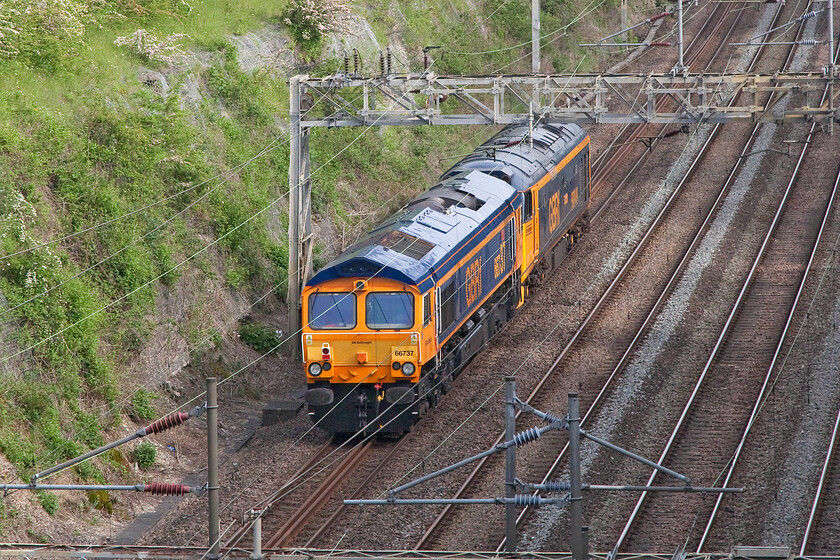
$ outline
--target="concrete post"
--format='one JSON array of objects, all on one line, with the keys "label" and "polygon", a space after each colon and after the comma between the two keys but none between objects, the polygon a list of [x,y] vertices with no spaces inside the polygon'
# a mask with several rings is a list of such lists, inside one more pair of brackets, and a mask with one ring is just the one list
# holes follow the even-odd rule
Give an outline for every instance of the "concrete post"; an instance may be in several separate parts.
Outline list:
[{"label": "concrete post", "polygon": [[[834,96],[835,60],[834,26],[834,0],[828,0],[829,16],[829,64],[828,68],[831,81],[829,84],[829,107],[832,113],[834,112]],[[833,117],[829,122],[829,132],[833,135],[834,121]]]},{"label": "concrete post", "polygon": [[540,61],[541,54],[540,51],[540,0],[532,0],[532,74],[539,74],[541,66]]},{"label": "concrete post", "polygon": [[215,377],[210,377],[206,379],[207,402],[207,433],[208,455],[208,491],[209,513],[209,551],[207,558],[217,560],[220,556],[220,520],[219,497],[219,467],[218,444],[218,416],[217,393],[217,381]]},{"label": "concrete post", "polygon": [[680,73],[685,72],[684,57],[684,46],[683,23],[683,0],[678,0],[678,64],[676,70]]},{"label": "concrete post", "polygon": [[301,292],[301,273],[300,220],[302,208],[301,201],[300,179],[301,175],[301,136],[300,113],[300,76],[292,76],[290,80],[290,154],[289,177],[289,252],[287,301],[288,315],[288,331],[290,343],[289,353],[293,360],[298,358],[299,338],[296,334],[301,326],[300,302]]},{"label": "concrete post", "polygon": [[261,529],[262,511],[258,511],[252,510],[252,515],[254,516],[253,531],[253,551],[250,557],[253,560],[261,560],[263,557],[261,547]]},{"label": "concrete post", "polygon": [[309,131],[301,126],[301,110],[308,110],[311,106],[311,97],[301,94],[301,76],[295,76],[290,79],[290,126],[289,205],[289,254],[287,304],[288,309],[289,353],[293,360],[300,357],[301,299],[302,289],[311,274],[312,248],[310,159],[309,154]]},{"label": "concrete post", "polygon": [[[506,395],[505,400],[505,441],[511,441],[515,435],[515,419],[516,415],[515,398],[515,377],[507,376],[505,380]],[[505,524],[506,530],[505,551],[509,553],[515,553],[517,545],[516,524],[517,511],[514,504],[509,503],[505,505]],[[512,446],[505,451],[505,498],[515,498],[515,483],[516,447]]]},{"label": "concrete post", "polygon": [[629,39],[628,24],[628,11],[627,0],[621,0],[621,27],[624,31],[622,32],[621,37],[623,43],[628,43]]}]

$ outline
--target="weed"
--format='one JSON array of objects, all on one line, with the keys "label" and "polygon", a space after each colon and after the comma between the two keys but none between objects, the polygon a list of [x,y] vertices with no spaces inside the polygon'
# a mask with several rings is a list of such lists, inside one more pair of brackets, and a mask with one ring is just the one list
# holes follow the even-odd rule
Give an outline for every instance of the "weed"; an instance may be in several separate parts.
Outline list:
[{"label": "weed", "polygon": [[88,501],[91,506],[95,508],[106,512],[109,514],[113,514],[113,503],[107,490],[92,490],[87,493]]},{"label": "weed", "polygon": [[135,421],[146,420],[151,420],[156,418],[157,414],[151,404],[151,400],[154,398],[154,394],[144,389],[140,389],[133,394],[131,400],[131,409],[129,414]]},{"label": "weed", "polygon": [[58,512],[59,506],[57,495],[41,490],[37,491],[34,491],[40,504],[47,513],[51,516]]},{"label": "weed", "polygon": [[140,469],[145,470],[153,466],[156,460],[156,446],[150,442],[142,442],[132,450],[131,455],[132,458],[137,464]]},{"label": "weed", "polygon": [[277,350],[280,341],[274,328],[249,322],[244,322],[239,324],[239,335],[241,340],[246,344],[258,352],[263,353]]}]

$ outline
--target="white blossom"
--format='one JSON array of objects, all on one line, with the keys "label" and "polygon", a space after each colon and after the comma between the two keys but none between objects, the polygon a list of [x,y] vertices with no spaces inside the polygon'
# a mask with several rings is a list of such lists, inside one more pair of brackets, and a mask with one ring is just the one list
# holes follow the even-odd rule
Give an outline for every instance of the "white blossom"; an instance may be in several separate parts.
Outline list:
[{"label": "white blossom", "polygon": [[311,32],[315,32],[319,35],[326,35],[332,33],[345,33],[350,31],[350,23],[352,19],[352,13],[350,7],[350,0],[291,0],[284,22],[288,25],[297,27],[301,29],[301,35],[308,40],[311,36]]},{"label": "white blossom", "polygon": [[160,62],[169,65],[175,64],[183,58],[186,54],[177,42],[181,39],[190,37],[185,34],[172,34],[162,39],[159,38],[153,33],[142,28],[137,30],[133,34],[118,38],[114,41],[115,45],[132,47],[138,54],[150,61]]}]

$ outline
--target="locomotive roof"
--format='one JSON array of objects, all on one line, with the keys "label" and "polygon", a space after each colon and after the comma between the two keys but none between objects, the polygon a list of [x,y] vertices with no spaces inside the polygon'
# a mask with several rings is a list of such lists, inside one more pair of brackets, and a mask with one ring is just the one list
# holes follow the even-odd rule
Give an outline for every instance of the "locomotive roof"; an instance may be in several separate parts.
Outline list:
[{"label": "locomotive roof", "polygon": [[422,293],[432,287],[436,278],[443,277],[460,259],[449,258],[456,253],[466,254],[484,238],[473,234],[485,228],[489,230],[506,220],[521,203],[515,189],[503,181],[479,171],[465,170],[452,175],[410,201],[402,210],[369,233],[318,272],[307,284],[313,286],[332,279],[343,277],[384,277],[417,286]]},{"label": "locomotive roof", "polygon": [[504,180],[520,191],[527,189],[533,184],[537,176],[542,176],[552,169],[586,137],[585,129],[576,124],[536,124],[530,132],[528,125],[513,125],[505,128],[447,171],[442,177],[453,175],[468,169],[479,170]]}]

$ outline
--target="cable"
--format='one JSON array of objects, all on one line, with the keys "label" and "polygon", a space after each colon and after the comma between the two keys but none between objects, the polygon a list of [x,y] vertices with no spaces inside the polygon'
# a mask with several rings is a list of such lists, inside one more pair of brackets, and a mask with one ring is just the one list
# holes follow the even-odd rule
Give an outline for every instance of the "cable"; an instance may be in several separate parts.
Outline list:
[{"label": "cable", "polygon": [[[115,252],[110,254],[87,268],[51,287],[8,309],[0,310],[0,316],[10,313],[66,284],[110,260],[169,224],[214,192],[223,185],[233,176],[255,160],[270,152],[289,143],[290,138],[283,142],[277,143],[282,137],[276,137],[270,143],[254,156],[230,170],[222,180],[195,200],[189,203],[186,207],[121,248]],[[0,258],[0,260],[52,244],[57,241],[53,241],[22,251]],[[307,112],[311,110],[326,97],[334,86],[331,85],[312,106]],[[89,228],[61,239],[77,235],[95,228]],[[195,188],[212,180],[212,179],[190,188]],[[167,200],[179,195],[175,194],[163,200]],[[160,201],[150,205],[150,207],[160,203]],[[320,122],[327,122],[326,117]],[[133,213],[121,216],[125,217]]]},{"label": "cable", "polygon": [[[472,414],[462,423],[462,426],[472,418],[484,405],[487,402],[489,402],[490,398],[500,389],[498,389],[492,393],[490,397],[489,396],[486,402],[484,403],[474,410]],[[306,471],[303,473],[301,473],[301,475],[295,479],[293,479],[292,481],[285,483],[287,484],[291,484],[298,480],[308,473],[310,471]],[[290,449],[299,442],[302,437],[305,437],[306,434],[305,434],[300,438],[293,444],[289,448]],[[547,335],[546,339],[543,340],[543,343],[554,331],[555,329],[559,327],[559,323],[552,332]],[[542,343],[538,346],[538,347],[533,350],[532,349],[532,354],[537,351],[541,347]],[[491,259],[489,259],[483,263],[482,266],[482,267],[488,263],[491,262]],[[523,367],[526,362],[527,364],[527,360],[529,358],[526,358],[526,359],[523,363],[522,366],[516,370],[517,371],[522,367]],[[467,282],[470,280],[467,277],[461,285],[462,286]],[[322,463],[323,463],[326,458],[322,460],[317,464],[315,465],[316,467]],[[444,379],[440,379],[438,382],[438,384],[443,383],[444,381]],[[516,274],[516,269],[512,270],[513,275],[514,274]],[[384,411],[378,416],[380,417],[386,412]],[[294,488],[293,488],[289,491],[292,491],[298,487],[299,487],[299,485]],[[264,501],[257,505],[257,507],[262,504],[266,502]],[[450,352],[453,352],[457,349],[453,348]],[[453,432],[452,433],[453,435],[456,431],[457,433],[458,428],[455,428],[457,429]],[[229,505],[225,507],[225,511],[229,506],[231,504],[227,504]],[[281,456],[288,452],[288,448],[287,450],[287,451],[282,454]],[[567,315],[567,316],[571,314],[571,310]],[[386,409],[386,411],[390,409],[392,407],[388,407],[388,409]],[[328,456],[328,457],[332,455],[332,453]],[[411,472],[413,472],[413,468],[412,471],[408,471]],[[288,493],[284,494],[285,495],[289,494]],[[406,409],[406,411],[408,410],[410,409]],[[434,452],[433,450],[432,455]],[[373,422],[372,420],[371,424]],[[195,537],[194,535],[193,539]],[[374,421],[376,420],[375,418]],[[232,503],[233,499],[231,502]]]},{"label": "cable", "polygon": [[[37,244],[36,246],[21,250],[5,255],[0,256],[0,262],[15,256],[30,252],[59,243],[98,229],[152,208],[188,193],[214,180],[224,176],[223,182],[260,157],[280,146],[270,147],[281,137],[277,137],[252,157],[228,170],[220,172],[207,179],[164,198],[111,219],[64,236],[42,243]],[[303,117],[311,111],[326,97],[326,93],[314,102],[312,107],[303,113]]]},{"label": "cable", "polygon": [[[226,183],[235,173],[231,173],[213,187],[191,202],[178,212],[151,229],[141,236],[136,238],[126,245],[90,266],[80,271],[74,275],[42,291],[26,300],[11,307],[0,311],[0,316],[11,313],[23,306],[50,293],[105,263],[142,241],[166,226],[170,225],[174,220],[185,213]],[[286,144],[282,143],[272,147],[272,145],[280,138],[278,137],[264,150],[249,160],[248,163],[268,152]],[[247,163],[241,165],[239,169],[243,168]]]},{"label": "cable", "polygon": [[[228,324],[234,324],[242,316],[264,299],[284,284],[288,282],[287,278],[276,285],[268,292],[259,298],[243,311],[232,321]],[[147,388],[147,385],[142,384],[137,389],[127,396],[117,405],[112,406],[107,409],[104,414],[112,413],[115,408],[119,408],[127,403],[137,391]],[[209,335],[186,351],[186,356],[194,349],[202,346],[211,339],[213,335]],[[204,396],[203,392],[170,412],[175,412],[188,406],[196,400]],[[53,450],[47,455],[38,459],[37,462],[41,463],[59,451],[66,443],[61,446]],[[401,193],[397,191],[394,195],[379,206],[378,210],[382,209]],[[249,367],[275,350],[275,347],[247,366]],[[470,138],[471,141],[482,132],[492,125],[484,125],[484,127]],[[68,441],[72,435],[67,437]]]},{"label": "cable", "polygon": [[[282,195],[258,212],[222,236],[181,262],[148,283],[125,295],[122,299],[131,295],[131,294],[153,282],[159,278],[177,268],[190,260],[199,254],[220,241],[225,237],[269,208],[287,195]],[[0,363],[2,363],[45,342],[51,338],[89,318],[96,314],[120,301],[119,299],[105,306],[101,309],[92,313],[74,324],[29,347],[3,359]],[[322,169],[339,156],[351,146],[373,126],[378,122],[379,118],[377,121],[367,127],[348,144],[323,164],[310,173],[310,177]],[[297,334],[293,333],[290,337],[276,346],[271,350],[245,366],[229,377],[225,381],[229,380],[245,369],[263,358]],[[187,404],[192,402],[205,393],[202,394],[190,400]],[[301,183],[299,182],[292,188],[300,188]],[[180,409],[186,405],[181,405]],[[397,100],[394,105],[399,101]]]},{"label": "cable", "polygon": [[[299,436],[297,440],[288,447],[287,450],[278,456],[278,459],[285,455],[292,448],[298,443],[315,428],[320,421],[314,425],[307,430],[303,435]],[[378,270],[375,274],[368,278],[369,281],[371,279],[380,273],[396,258],[396,257],[397,256],[393,257],[391,261]],[[390,406],[386,408],[386,410],[381,412],[377,417],[377,418],[370,422],[369,425],[375,421],[391,408],[392,408],[393,405]],[[223,511],[225,511],[231,506],[233,502],[236,498],[236,496],[234,496],[234,497],[223,509]],[[343,399],[337,403],[333,406],[333,411],[342,401],[350,396],[349,392],[345,397],[341,398]],[[430,389],[430,391],[434,390],[439,384],[444,382],[446,380],[443,378],[439,380],[439,381],[435,386]],[[348,297],[356,292],[355,288],[343,298],[342,297],[342,301]],[[253,481],[245,487],[246,489],[253,485],[259,478],[259,477]],[[487,259],[482,265],[482,267],[486,265],[491,262],[492,262],[492,259]],[[356,383],[356,387],[360,386],[366,379],[366,378],[359,381],[361,382]],[[470,278],[466,278],[462,284],[460,285],[462,286],[468,282]],[[309,472],[310,471],[305,471],[305,472],[301,474],[298,478],[302,477],[303,476]],[[293,337],[298,335],[298,333],[294,333],[294,334],[290,336],[288,340],[292,338]],[[315,465],[316,467],[322,463],[326,458],[319,461],[319,463]],[[406,409],[399,414],[403,414],[411,409]],[[388,359],[389,360],[385,360],[381,363],[385,363],[386,361],[390,361],[390,353]],[[397,418],[390,420],[386,425],[391,422],[395,420]],[[326,310],[320,315],[322,315],[328,311]],[[293,483],[295,481],[293,480],[287,484]],[[338,304],[339,303],[335,303],[331,308]],[[191,538],[196,538],[195,537],[198,533],[197,533]],[[454,349],[450,351],[450,353],[455,351],[455,349]],[[515,269],[511,271],[515,274]],[[241,495],[241,491],[237,494],[237,495]],[[259,504],[257,505],[263,505],[261,504],[265,502],[264,501]],[[498,163],[497,166],[501,164],[501,162]],[[417,241],[416,240],[411,242],[413,243]],[[248,364],[250,365],[244,367],[248,367],[252,364]],[[466,197],[466,194],[463,196]],[[285,341],[282,343],[281,344],[285,343]],[[310,317],[310,321],[312,320]],[[189,541],[191,542],[192,539]],[[405,339],[408,340],[408,338]],[[378,429],[377,432],[379,431]],[[331,453],[330,456],[332,455]]]},{"label": "cable", "polygon": [[[20,351],[2,359],[0,363],[4,363],[21,354],[41,345],[71,328],[107,309],[138,291],[151,284],[194,258],[261,214],[281,200],[289,193],[282,195],[265,207],[217,239],[155,278],[87,316],[40,341]],[[322,169],[350,147],[376,123],[369,126],[341,150],[319,167],[310,173],[310,177]],[[248,365],[252,365],[267,355],[267,353]],[[196,397],[187,403],[191,402],[201,397]],[[299,183],[293,188],[300,188]]]},{"label": "cable", "polygon": [[[475,52],[450,52],[449,54],[464,56],[474,56],[492,54],[516,49],[533,43],[533,40],[529,40],[512,46],[485,51]],[[579,20],[583,16],[579,15],[570,22],[562,27],[557,29],[538,38],[541,41],[551,36],[564,31]],[[590,0],[589,4],[584,9],[584,13],[592,5],[595,0]],[[603,4],[605,0],[601,0],[595,7],[596,8]],[[531,56],[529,52],[527,56]]]},{"label": "cable", "polygon": [[[595,0],[591,0],[589,4],[572,20],[564,26],[547,35],[546,36],[558,33],[567,29],[600,7],[607,0],[600,0],[596,6],[590,7]],[[509,63],[494,70],[494,74],[499,73],[503,70],[524,59],[531,56],[531,53],[527,53],[514,60]],[[549,41],[546,46],[552,42],[562,37],[561,35]]]},{"label": "cable", "polygon": [[[6,363],[13,358],[40,346],[59,335],[110,308],[177,269],[214,246],[274,206],[281,200],[290,194],[291,190],[277,198],[242,222],[169,269],[143,284],[70,325],[65,327],[33,344],[26,348],[0,359],[0,364]],[[376,124],[381,117],[368,127],[348,144],[315,170],[310,173],[310,177],[333,161],[357,141],[368,129]],[[294,188],[299,188],[299,184]]]}]

